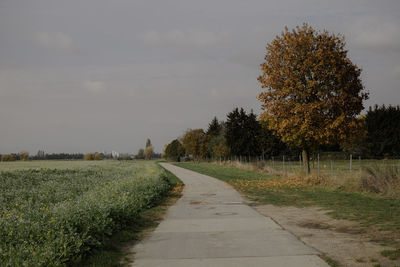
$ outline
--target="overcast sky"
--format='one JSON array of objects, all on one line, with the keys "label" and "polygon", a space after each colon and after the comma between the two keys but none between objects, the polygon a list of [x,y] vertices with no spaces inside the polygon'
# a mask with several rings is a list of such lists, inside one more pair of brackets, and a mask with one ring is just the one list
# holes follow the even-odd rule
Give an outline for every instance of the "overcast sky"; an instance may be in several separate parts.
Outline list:
[{"label": "overcast sky", "polygon": [[0,0],[0,154],[28,150],[33,155],[40,149],[49,152],[65,152],[116,151],[134,153],[143,146],[149,137],[159,153],[164,144],[181,135],[187,128],[205,128],[214,116],[224,120],[227,113],[237,106],[260,113],[260,103],[256,98],[261,89],[257,80],[267,44],[287,26],[291,28],[306,22],[315,28],[344,34],[351,60],[363,69],[362,80],[371,97],[364,106],[379,104],[400,105],[400,0],[276,0],[158,0]]}]

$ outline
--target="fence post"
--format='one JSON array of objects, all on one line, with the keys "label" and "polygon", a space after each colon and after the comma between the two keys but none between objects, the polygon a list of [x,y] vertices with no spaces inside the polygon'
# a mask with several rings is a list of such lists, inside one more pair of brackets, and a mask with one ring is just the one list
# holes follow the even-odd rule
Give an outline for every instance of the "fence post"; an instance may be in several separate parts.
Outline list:
[{"label": "fence post", "polygon": [[333,161],[332,160],[330,161],[331,165],[331,177],[333,177]]},{"label": "fence post", "polygon": [[274,158],[272,155],[272,165],[273,169],[275,169]]},{"label": "fence post", "polygon": [[285,157],[283,154],[283,170],[285,173]]},{"label": "fence post", "polygon": [[362,175],[362,167],[361,156],[359,156],[359,160],[360,172],[360,178]]},{"label": "fence post", "polygon": [[350,174],[351,176],[352,168],[352,154],[350,154]]},{"label": "fence post", "polygon": [[320,173],[320,157],[319,152],[317,157],[318,159],[318,176]]}]

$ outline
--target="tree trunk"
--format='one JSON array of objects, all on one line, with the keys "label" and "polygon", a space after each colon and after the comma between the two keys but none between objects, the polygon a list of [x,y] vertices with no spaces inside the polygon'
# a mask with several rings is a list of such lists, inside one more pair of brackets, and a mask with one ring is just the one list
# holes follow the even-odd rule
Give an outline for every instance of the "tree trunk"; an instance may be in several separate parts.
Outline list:
[{"label": "tree trunk", "polygon": [[303,162],[303,166],[306,171],[307,174],[310,174],[310,169],[309,158],[309,154],[307,150],[305,149],[303,149],[302,154]]}]

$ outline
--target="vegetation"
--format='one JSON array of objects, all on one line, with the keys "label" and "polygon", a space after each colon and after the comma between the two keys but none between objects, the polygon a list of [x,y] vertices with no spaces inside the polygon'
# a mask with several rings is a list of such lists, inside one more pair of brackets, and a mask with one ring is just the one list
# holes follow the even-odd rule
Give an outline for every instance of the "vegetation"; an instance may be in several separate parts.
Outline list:
[{"label": "vegetation", "polygon": [[44,151],[40,150],[39,150],[36,155],[35,155],[29,158],[33,160],[67,160],[65,159],[74,160],[79,160],[84,159],[84,154],[78,153],[71,154],[67,153],[56,153],[46,154]]},{"label": "vegetation", "polygon": [[218,117],[214,117],[210,123],[206,132],[207,134],[208,135],[212,137],[220,136],[222,132],[222,128],[223,128],[222,124],[220,124],[217,118]]},{"label": "vegetation", "polygon": [[365,117],[365,125],[367,132],[367,139],[366,141],[369,147],[371,154],[376,157],[400,157],[400,106],[394,107],[391,106],[387,107],[383,105],[382,107],[375,106],[372,110],[371,106]]},{"label": "vegetation", "polygon": [[85,160],[101,160],[102,158],[99,152],[94,152],[96,153],[89,153],[85,154],[84,159]]},{"label": "vegetation", "polygon": [[144,149],[142,148],[141,147],[138,151],[137,155],[134,157],[137,159],[144,159],[145,157],[144,153]]},{"label": "vegetation", "polygon": [[232,155],[237,156],[256,156],[260,154],[259,136],[260,132],[260,125],[257,120],[256,115],[252,112],[248,114],[241,108],[240,110],[237,108],[231,112],[227,115],[226,130],[226,141]]},{"label": "vegetation", "polygon": [[150,145],[149,147],[148,145],[144,151],[144,157],[146,160],[150,160],[151,159],[154,152],[153,146]]},{"label": "vegetation", "polygon": [[29,159],[29,152],[27,151],[22,151],[18,153],[18,158],[23,161],[25,161]]},{"label": "vegetation", "polygon": [[2,154],[1,157],[1,161],[4,162],[11,161],[15,161],[17,160],[17,156],[13,154]]},{"label": "vegetation", "polygon": [[185,151],[183,146],[179,140],[177,139],[176,139],[171,142],[171,143],[167,145],[165,149],[165,153],[164,157],[170,160],[177,161],[181,160],[180,159],[180,157],[182,157],[185,155]]},{"label": "vegetation", "polygon": [[[176,165],[226,181],[238,190],[257,202],[279,205],[305,206],[316,205],[331,210],[330,214],[335,217],[344,219],[357,220],[366,226],[373,226],[386,231],[390,230],[397,234],[393,236],[400,236],[400,200],[398,197],[399,187],[396,195],[392,197],[384,197],[379,194],[372,194],[372,192],[359,191],[352,187],[345,188],[330,183],[320,177],[289,177],[273,175],[263,172],[258,171],[241,169],[231,165],[225,165],[205,163],[198,164],[188,163],[176,163]],[[400,180],[400,170],[397,173],[397,184]]]},{"label": "vegetation", "polygon": [[363,100],[368,99],[368,94],[363,91],[363,86],[360,79],[361,69],[354,65],[347,56],[343,37],[330,34],[326,31],[318,32],[306,24],[291,31],[287,28],[268,45],[265,61],[261,66],[262,74],[258,79],[262,87],[268,89],[258,96],[265,111],[261,116],[261,120],[268,121],[268,128],[274,131],[281,137],[282,141],[302,149],[304,162],[309,173],[309,152],[321,145],[342,142],[352,135],[357,135],[360,131],[360,126],[356,117],[363,109]]},{"label": "vegetation", "polygon": [[208,147],[210,139],[210,136],[205,133],[202,129],[197,129],[193,130],[189,129],[190,130],[187,130],[182,139],[183,146],[187,155],[192,155],[195,159],[199,159],[204,158],[207,156],[208,152]]},{"label": "vegetation", "polygon": [[0,172],[0,234],[3,239],[0,245],[0,266],[57,266],[75,263],[91,250],[101,247],[111,234],[124,227],[127,223],[137,220],[141,211],[151,206],[165,194],[171,187],[171,183],[166,173],[153,162],[127,162],[104,161],[94,164],[85,164],[78,162],[78,167],[68,163],[69,169],[63,166],[59,169],[31,169],[7,171]]},{"label": "vegetation", "polygon": [[97,250],[92,253],[79,264],[82,266],[98,266],[107,267],[124,266],[129,265],[133,259],[132,251],[126,250],[126,247],[132,247],[146,236],[147,232],[152,230],[157,227],[165,215],[169,206],[174,204],[181,195],[183,185],[181,181],[166,169],[165,172],[171,184],[172,189],[168,191],[165,197],[158,202],[153,203],[155,206],[142,212],[138,219],[127,223],[126,227],[125,227],[114,234],[105,243],[103,247]]}]

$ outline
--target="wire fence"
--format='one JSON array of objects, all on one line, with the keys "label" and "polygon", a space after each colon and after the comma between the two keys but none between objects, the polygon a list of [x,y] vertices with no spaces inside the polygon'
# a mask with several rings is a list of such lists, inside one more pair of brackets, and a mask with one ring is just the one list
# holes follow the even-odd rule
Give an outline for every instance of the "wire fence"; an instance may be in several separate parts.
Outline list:
[{"label": "wire fence", "polygon": [[[332,176],[353,175],[362,174],[366,169],[371,168],[400,169],[400,159],[364,159],[360,156],[347,155],[347,159],[339,159],[330,157],[322,156],[319,153],[311,156],[309,160],[310,170],[311,174],[316,174]],[[306,173],[306,172],[301,155],[296,156],[280,155],[282,156],[266,157],[256,157],[236,156],[225,158],[221,158],[205,159],[204,161],[211,161],[224,163],[235,162],[246,164],[252,164],[264,169],[270,169],[276,172],[291,174],[297,174]]]}]

